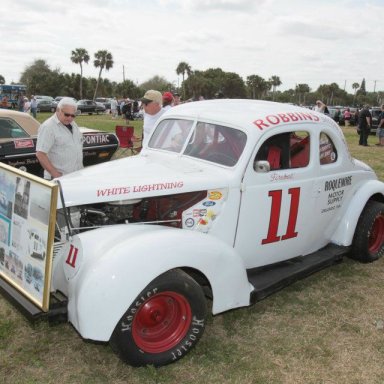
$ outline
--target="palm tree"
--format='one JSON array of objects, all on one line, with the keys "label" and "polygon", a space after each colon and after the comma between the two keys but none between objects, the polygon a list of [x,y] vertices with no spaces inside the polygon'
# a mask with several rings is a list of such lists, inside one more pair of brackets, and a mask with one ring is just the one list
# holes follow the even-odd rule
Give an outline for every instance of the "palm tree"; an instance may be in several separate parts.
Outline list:
[{"label": "palm tree", "polygon": [[184,62],[180,62],[177,67],[176,70],[177,75],[182,75],[183,83],[182,82],[183,94],[183,98],[185,101],[185,88],[184,83],[185,75],[186,73],[189,77],[192,72],[191,66],[188,63]]},{"label": "palm tree", "polygon": [[356,82],[352,84],[352,87],[354,91],[353,106],[355,103],[356,95],[357,91],[359,88],[360,87],[358,83],[357,84]]},{"label": "palm tree", "polygon": [[86,49],[82,48],[77,48],[71,52],[71,61],[76,64],[79,64],[80,66],[80,99],[82,99],[82,88],[83,72],[82,62],[88,63],[90,57]]},{"label": "palm tree", "polygon": [[282,83],[279,77],[274,75],[275,76],[271,76],[271,79],[270,77],[269,81],[272,86],[273,98],[273,102],[275,99],[275,95],[276,87],[280,86]]},{"label": "palm tree", "polygon": [[111,53],[105,50],[99,50],[93,55],[95,56],[94,65],[96,68],[100,68],[98,77],[94,94],[93,99],[93,101],[96,97],[100,79],[102,71],[104,68],[108,71],[109,69],[113,67],[113,58]]},{"label": "palm tree", "polygon": [[304,82],[304,84],[300,84],[296,85],[295,90],[299,97],[298,99],[298,103],[300,106],[301,102],[301,95],[303,95],[303,104],[305,104],[305,95],[310,92],[310,88],[307,83],[306,85]]},{"label": "palm tree", "polygon": [[246,84],[248,89],[252,96],[252,99],[257,99],[255,98],[261,99],[267,90],[268,91],[270,88],[270,84],[263,78],[257,75],[251,75],[246,78]]}]

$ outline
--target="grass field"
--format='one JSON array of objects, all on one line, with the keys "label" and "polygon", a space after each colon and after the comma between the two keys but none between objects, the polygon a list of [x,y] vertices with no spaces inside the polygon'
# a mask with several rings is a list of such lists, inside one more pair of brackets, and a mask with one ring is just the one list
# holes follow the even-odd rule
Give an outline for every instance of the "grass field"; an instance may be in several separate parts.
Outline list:
[{"label": "grass field", "polygon": [[[384,383],[384,258],[373,264],[361,264],[345,258],[344,262],[322,271],[285,289],[253,306],[209,317],[206,331],[196,348],[183,359],[175,364],[158,369],[151,367],[136,369],[123,364],[107,345],[85,342],[69,324],[50,325],[44,322],[30,324],[16,309],[0,296],[0,379],[4,383],[162,383],[166,384],[181,383],[207,384],[214,383],[262,383],[311,384],[330,383],[341,384]],[[347,127],[344,131],[349,146],[353,155],[371,165],[377,172],[381,180],[384,180],[383,158],[383,147],[359,147],[355,129]],[[113,130],[117,122],[106,116],[77,117],[79,125]],[[372,135],[368,141],[373,144],[378,140]],[[138,132],[142,123],[136,122]]]}]

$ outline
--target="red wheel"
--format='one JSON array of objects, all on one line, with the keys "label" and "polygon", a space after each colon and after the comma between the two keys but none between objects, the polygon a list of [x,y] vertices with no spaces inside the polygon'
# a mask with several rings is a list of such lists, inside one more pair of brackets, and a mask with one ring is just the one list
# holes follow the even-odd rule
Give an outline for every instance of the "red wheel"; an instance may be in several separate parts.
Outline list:
[{"label": "red wheel", "polygon": [[369,238],[368,244],[369,248],[369,251],[373,253],[377,253],[381,248],[384,242],[384,217],[383,215],[379,215],[375,218]]},{"label": "red wheel", "polygon": [[362,262],[371,262],[376,260],[384,254],[384,204],[374,201],[368,201],[360,217],[355,230],[355,233],[352,245],[351,257]]},{"label": "red wheel", "polygon": [[177,293],[168,291],[156,295],[147,300],[140,308],[136,315],[132,325],[132,335],[135,342],[139,348],[148,353],[159,353],[164,352],[176,346],[185,336],[189,328],[192,317],[191,307],[185,297]]},{"label": "red wheel", "polygon": [[150,283],[136,298],[117,324],[110,340],[111,345],[118,353],[123,360],[134,366],[141,366],[151,364],[155,366],[162,366],[175,361],[187,354],[198,341],[202,335],[205,327],[206,303],[203,291],[199,284],[183,271],[176,269],[163,274]]}]

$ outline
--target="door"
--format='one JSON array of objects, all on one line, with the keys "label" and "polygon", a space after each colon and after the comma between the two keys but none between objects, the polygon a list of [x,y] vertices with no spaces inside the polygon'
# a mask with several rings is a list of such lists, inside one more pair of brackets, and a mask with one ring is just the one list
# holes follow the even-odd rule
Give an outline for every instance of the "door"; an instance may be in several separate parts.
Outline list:
[{"label": "door", "polygon": [[[315,226],[315,221],[311,216],[317,197],[317,192],[314,186],[316,165],[311,155],[314,145],[311,141],[310,131],[290,131],[269,136],[256,150],[253,163],[250,164],[244,176],[240,211],[235,244],[235,248],[244,259],[246,268],[253,268],[274,263],[305,254],[310,247],[306,239]],[[264,169],[267,161],[270,171]]]}]

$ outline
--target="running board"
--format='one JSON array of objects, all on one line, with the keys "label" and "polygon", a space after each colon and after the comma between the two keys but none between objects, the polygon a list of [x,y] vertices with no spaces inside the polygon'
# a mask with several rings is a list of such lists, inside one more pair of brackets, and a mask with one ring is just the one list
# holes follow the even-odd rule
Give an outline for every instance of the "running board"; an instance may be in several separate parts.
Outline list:
[{"label": "running board", "polygon": [[48,312],[44,312],[30,301],[14,287],[0,277],[0,293],[5,297],[25,315],[30,321],[34,321],[43,318],[53,321],[67,321],[67,298],[59,292],[50,293],[50,303]]},{"label": "running board", "polygon": [[314,253],[267,266],[253,269],[247,270],[248,280],[255,287],[251,294],[251,303],[254,303],[287,286],[311,274],[341,261],[343,256],[348,252],[349,248],[331,244]]}]

